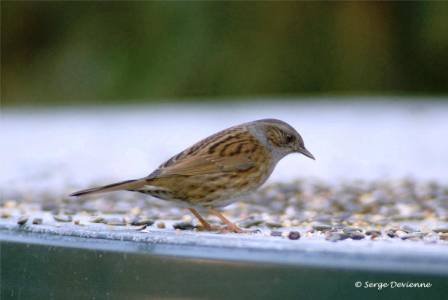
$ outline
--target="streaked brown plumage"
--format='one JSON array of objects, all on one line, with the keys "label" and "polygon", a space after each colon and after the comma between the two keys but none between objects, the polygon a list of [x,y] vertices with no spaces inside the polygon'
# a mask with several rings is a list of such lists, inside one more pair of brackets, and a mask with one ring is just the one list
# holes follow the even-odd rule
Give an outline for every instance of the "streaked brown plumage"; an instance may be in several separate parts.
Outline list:
[{"label": "streaked brown plumage", "polygon": [[141,179],[125,181],[101,187],[84,190],[71,194],[71,196],[77,196],[121,190],[136,191],[169,201],[174,201],[188,207],[206,229],[211,230],[211,226],[199,215],[195,208],[200,207],[207,207],[224,222],[229,230],[236,232],[241,232],[239,228],[213,208],[224,206],[257,189],[268,179],[278,161],[289,153],[298,152],[314,159],[312,155],[305,147],[301,136],[289,125],[285,122],[273,119],[265,119],[246,123],[229,128],[210,136],[181,152],[164,163],[148,176]]}]

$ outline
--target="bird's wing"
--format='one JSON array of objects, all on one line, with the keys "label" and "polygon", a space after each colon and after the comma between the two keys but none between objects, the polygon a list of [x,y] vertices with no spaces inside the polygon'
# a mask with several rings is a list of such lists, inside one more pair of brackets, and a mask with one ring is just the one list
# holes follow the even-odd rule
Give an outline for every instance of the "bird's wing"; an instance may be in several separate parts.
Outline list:
[{"label": "bird's wing", "polygon": [[248,156],[244,154],[228,157],[218,157],[211,155],[200,155],[192,157],[188,159],[183,159],[165,168],[159,169],[157,173],[157,177],[165,177],[173,175],[190,176],[222,173],[244,171],[254,167],[255,166],[255,162],[251,160]]},{"label": "bird's wing", "polygon": [[196,144],[177,155],[162,165],[152,174],[148,177],[165,177],[175,175],[191,176],[245,171],[256,166],[257,154],[261,153],[265,154],[263,147],[256,138],[251,135],[245,128],[235,127],[214,135]]}]

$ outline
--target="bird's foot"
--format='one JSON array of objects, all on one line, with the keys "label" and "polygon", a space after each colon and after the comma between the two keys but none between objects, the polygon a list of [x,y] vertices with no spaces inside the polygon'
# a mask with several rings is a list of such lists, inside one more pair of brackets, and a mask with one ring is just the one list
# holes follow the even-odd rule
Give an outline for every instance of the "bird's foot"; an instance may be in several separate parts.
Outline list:
[{"label": "bird's foot", "polygon": [[232,223],[228,224],[224,227],[224,229],[225,231],[235,233],[242,233],[249,232],[240,228],[236,225]]}]

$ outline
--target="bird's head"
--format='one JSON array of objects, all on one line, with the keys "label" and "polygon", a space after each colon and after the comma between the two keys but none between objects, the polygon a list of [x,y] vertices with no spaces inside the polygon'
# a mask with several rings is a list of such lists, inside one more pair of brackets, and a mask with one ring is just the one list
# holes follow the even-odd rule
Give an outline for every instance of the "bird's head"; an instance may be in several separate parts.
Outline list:
[{"label": "bird's head", "polygon": [[260,124],[262,124],[267,141],[273,149],[284,156],[293,153],[299,153],[304,155],[314,160],[314,156],[305,148],[304,142],[300,134],[291,126],[285,122],[279,120],[273,119],[265,119],[263,120],[259,120]]}]

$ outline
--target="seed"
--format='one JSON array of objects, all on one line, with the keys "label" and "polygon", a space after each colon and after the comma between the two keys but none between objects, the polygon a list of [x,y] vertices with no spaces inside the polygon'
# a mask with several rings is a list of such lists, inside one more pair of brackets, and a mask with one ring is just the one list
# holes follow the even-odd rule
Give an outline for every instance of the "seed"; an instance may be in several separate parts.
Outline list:
[{"label": "seed", "polygon": [[97,216],[95,217],[91,220],[89,221],[92,223],[105,223],[105,218],[101,216]]},{"label": "seed", "polygon": [[363,233],[359,232],[353,232],[349,234],[351,239],[356,240],[360,240],[365,238],[365,235]]},{"label": "seed", "polygon": [[12,215],[8,212],[2,212],[1,217],[2,218],[7,219],[5,218],[10,218],[11,216]]},{"label": "seed", "polygon": [[411,233],[403,235],[401,237],[402,240],[421,240],[421,239],[425,234],[421,232],[413,232],[415,233]]},{"label": "seed", "polygon": [[313,229],[319,231],[328,231],[332,229],[332,226],[328,224],[320,223],[314,223],[312,226]]},{"label": "seed", "polygon": [[296,240],[300,239],[301,235],[300,232],[296,231],[291,231],[290,233],[289,231],[288,238],[292,240]]},{"label": "seed", "polygon": [[72,221],[72,217],[68,215],[54,215],[53,217],[56,221],[61,222],[70,222]]},{"label": "seed", "polygon": [[377,230],[367,230],[366,233],[366,235],[372,235],[372,236],[374,235],[379,236],[381,235],[381,231]]},{"label": "seed", "polygon": [[22,225],[26,224],[26,221],[27,223],[29,217],[27,216],[22,216],[18,219],[17,224],[22,226]]},{"label": "seed", "polygon": [[396,231],[392,229],[390,229],[386,231],[386,233],[390,238],[394,238],[398,236],[396,233]]},{"label": "seed", "polygon": [[175,229],[184,230],[192,230],[196,228],[194,225],[188,222],[179,222],[181,223],[177,223],[173,225],[174,230]]},{"label": "seed", "polygon": [[326,240],[334,242],[347,239],[348,237],[349,239],[349,235],[344,233],[338,232],[332,232],[328,231],[326,234]]},{"label": "seed", "polygon": [[164,222],[160,222],[158,223],[157,224],[157,228],[162,229],[164,229],[166,226]]},{"label": "seed", "polygon": [[4,205],[5,208],[15,208],[17,206],[17,202],[12,200],[8,200],[10,201],[6,201]]},{"label": "seed", "polygon": [[376,240],[377,238],[381,236],[381,234],[378,234],[374,233],[370,235],[370,239],[372,240]]},{"label": "seed", "polygon": [[433,229],[434,232],[439,233],[448,233],[448,227],[441,227]]},{"label": "seed", "polygon": [[137,217],[133,219],[130,224],[133,226],[141,226],[143,225],[150,226],[155,223],[154,222],[154,221],[147,218],[141,218]]},{"label": "seed", "polygon": [[32,224],[37,225],[43,224],[41,223],[43,222],[42,218],[34,218],[32,222]]},{"label": "seed", "polygon": [[147,228],[149,226],[145,225],[143,225],[135,229],[137,231],[141,231]]}]

